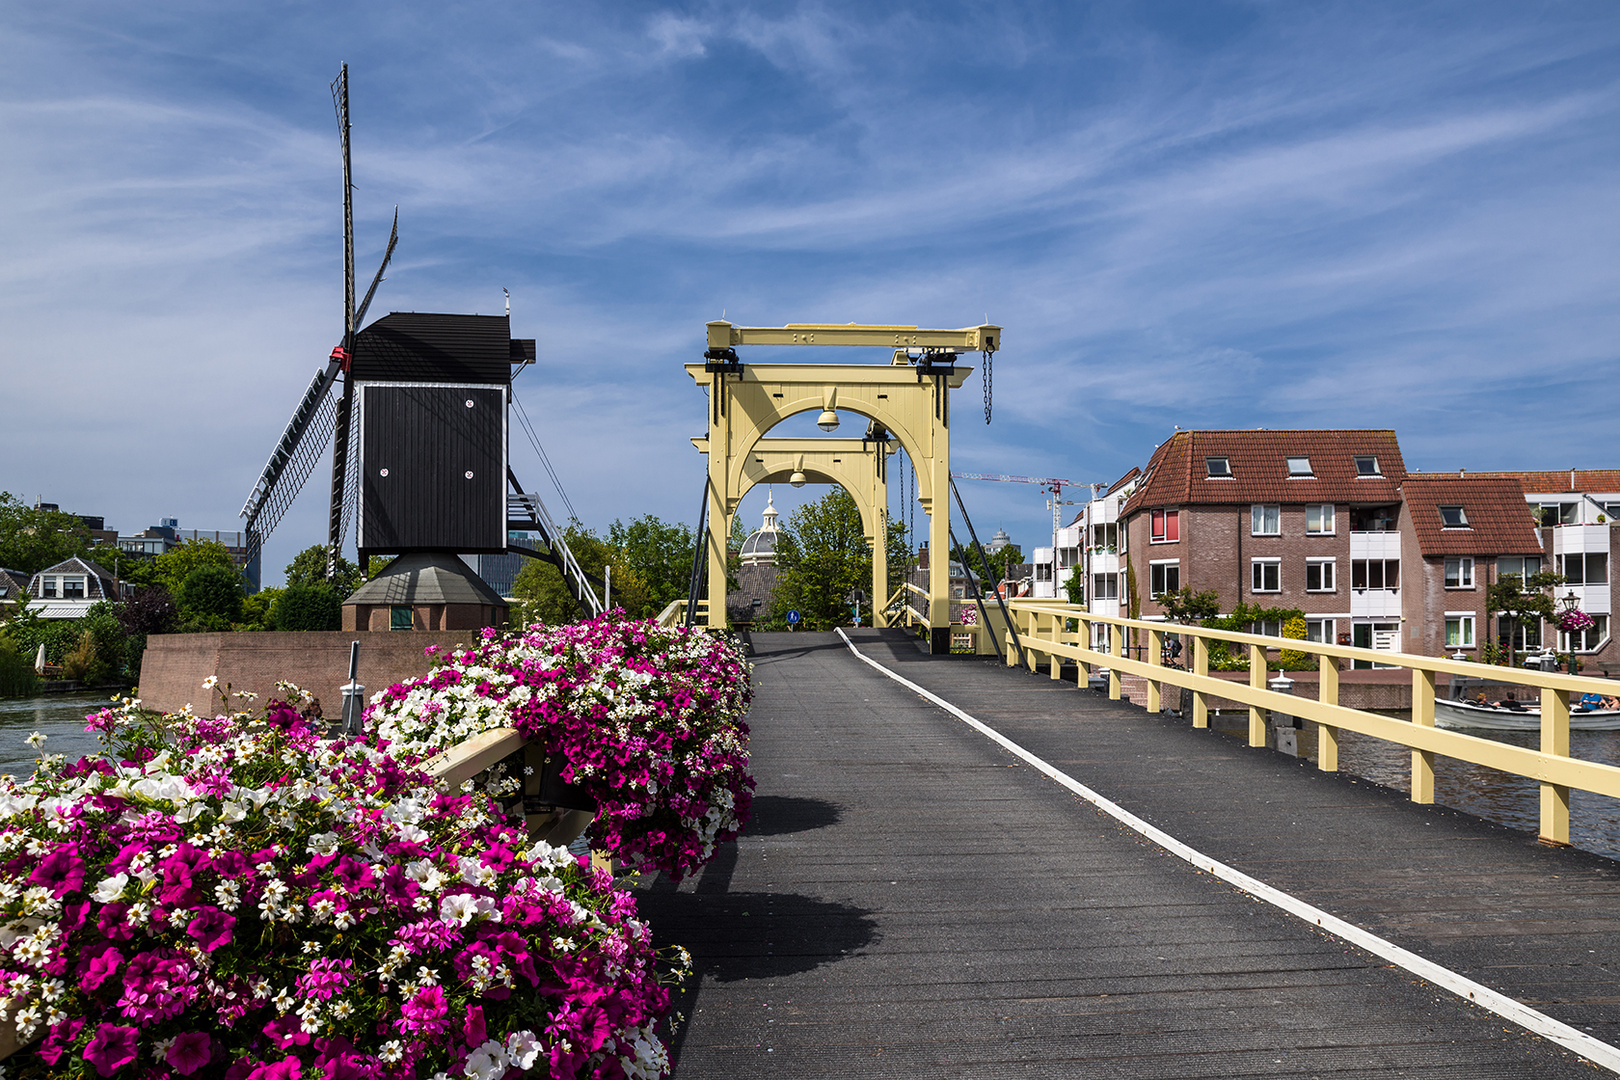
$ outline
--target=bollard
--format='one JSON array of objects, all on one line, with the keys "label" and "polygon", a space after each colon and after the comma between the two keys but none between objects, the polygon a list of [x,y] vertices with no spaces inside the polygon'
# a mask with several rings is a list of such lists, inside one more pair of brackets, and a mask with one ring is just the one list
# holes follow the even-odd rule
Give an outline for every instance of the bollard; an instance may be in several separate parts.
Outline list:
[{"label": "bollard", "polygon": [[359,736],[362,732],[362,715],[365,705],[365,687],[357,682],[358,666],[358,656],[360,641],[352,641],[349,669],[349,682],[341,688],[342,696],[341,720],[343,734],[352,737]]},{"label": "bollard", "polygon": [[[1299,757],[1297,733],[1302,725],[1297,717],[1272,709],[1271,714],[1271,721],[1275,734],[1275,746],[1278,751],[1295,757]],[[1277,693],[1292,694],[1294,681],[1282,673],[1267,682],[1267,688]]]}]

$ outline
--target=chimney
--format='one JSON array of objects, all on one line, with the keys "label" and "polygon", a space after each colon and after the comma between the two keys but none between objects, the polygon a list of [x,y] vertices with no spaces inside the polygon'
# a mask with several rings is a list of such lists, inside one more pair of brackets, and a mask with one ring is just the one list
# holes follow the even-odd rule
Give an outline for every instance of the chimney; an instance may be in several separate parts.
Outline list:
[{"label": "chimney", "polygon": [[1460,479],[1465,477],[1465,468],[1459,468],[1458,473]]},{"label": "chimney", "polygon": [[918,550],[918,570],[929,569],[929,550],[927,541],[923,541]]}]

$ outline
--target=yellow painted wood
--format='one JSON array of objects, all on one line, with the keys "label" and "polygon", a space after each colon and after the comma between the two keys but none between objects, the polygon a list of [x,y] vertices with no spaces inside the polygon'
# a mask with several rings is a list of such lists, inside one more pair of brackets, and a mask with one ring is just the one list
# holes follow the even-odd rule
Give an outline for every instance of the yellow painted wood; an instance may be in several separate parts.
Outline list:
[{"label": "yellow painted wood", "polygon": [[1119,626],[1113,626],[1109,635],[1109,668],[1108,685],[1109,699],[1118,701],[1122,695],[1119,660],[1123,658],[1123,634]]},{"label": "yellow painted wood", "polygon": [[898,349],[925,348],[997,351],[1001,346],[1001,327],[989,324],[959,329],[923,329],[908,325],[823,324],[791,324],[781,327],[739,327],[722,320],[707,323],[708,348],[724,348],[753,345],[822,346],[861,346]]},{"label": "yellow painted wood", "polygon": [[[1319,724],[1317,729],[1318,735],[1318,767],[1320,771],[1336,772],[1338,768],[1339,741],[1337,728],[1327,724]],[[1339,694],[1339,671],[1335,657],[1319,656],[1319,702],[1337,706]]]},{"label": "yellow painted wood", "polygon": [[[1149,630],[1148,635],[1148,664],[1153,667],[1160,667],[1164,634],[1157,630]],[[1152,713],[1161,712],[1161,684],[1155,677],[1148,680],[1147,701],[1147,712]]]},{"label": "yellow painted wood", "polygon": [[498,728],[483,732],[450,748],[423,764],[423,768],[429,775],[453,788],[470,779],[512,753],[524,748],[527,740],[514,728]]},{"label": "yellow painted wood", "polygon": [[[1541,713],[1540,749],[1542,753],[1567,758],[1569,754],[1570,738],[1569,728],[1570,708],[1569,697],[1565,692],[1544,687],[1540,693]],[[1544,842],[1560,846],[1569,844],[1569,815],[1570,799],[1568,786],[1545,782],[1540,784],[1540,813],[1539,838]]]},{"label": "yellow painted wood", "polygon": [[[1092,640],[1092,628],[1090,620],[1082,617],[1077,620],[1078,631],[1076,645],[1087,644]],[[1083,688],[1087,686],[1092,672],[1092,665],[1084,660],[1080,660],[1077,665],[1077,684]]]},{"label": "yellow painted wood", "polygon": [[[1193,642],[1193,675],[1206,678],[1208,674],[1208,641],[1202,637],[1196,637]],[[1198,728],[1208,728],[1208,698],[1205,692],[1195,689],[1193,696],[1193,727]],[[1191,684],[1181,683],[1185,686]]]},{"label": "yellow painted wood", "polygon": [[[1050,656],[1050,679],[1055,680],[1061,680],[1063,661],[1060,655],[1054,652]],[[1053,615],[1050,630],[1053,642],[1062,642],[1063,628],[1062,624],[1064,620],[1061,616]]]},{"label": "yellow painted wood", "polygon": [[[1412,722],[1415,726],[1435,728],[1435,695],[1436,681],[1433,671],[1412,670]],[[1411,800],[1418,803],[1434,803],[1434,751],[1414,749],[1411,756]]]},{"label": "yellow painted wood", "polygon": [[[1249,684],[1251,688],[1265,689],[1267,670],[1265,649],[1259,645],[1249,644]],[[1249,710],[1248,742],[1251,747],[1263,747],[1267,745],[1266,719],[1267,710],[1251,703]]]}]

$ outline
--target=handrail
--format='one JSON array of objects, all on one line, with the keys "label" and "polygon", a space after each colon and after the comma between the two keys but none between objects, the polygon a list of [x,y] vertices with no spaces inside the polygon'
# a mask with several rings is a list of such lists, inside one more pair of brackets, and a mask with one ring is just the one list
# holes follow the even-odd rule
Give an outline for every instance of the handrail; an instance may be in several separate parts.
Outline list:
[{"label": "handrail", "polygon": [[[654,619],[661,626],[667,628],[684,625],[688,599],[680,598],[670,602]],[[696,608],[698,613],[706,617],[708,605],[708,599],[699,599]]]},{"label": "handrail", "polygon": [[[1084,679],[1095,665],[1108,668],[1110,698],[1120,698],[1120,673],[1148,679],[1147,708],[1157,712],[1165,684],[1192,691],[1194,727],[1208,727],[1208,700],[1212,695],[1249,706],[1249,745],[1266,746],[1265,713],[1270,710],[1318,723],[1318,768],[1337,771],[1338,730],[1346,729],[1409,747],[1413,751],[1411,799],[1422,804],[1434,802],[1434,754],[1440,754],[1533,779],[1540,785],[1540,837],[1545,843],[1568,845],[1570,787],[1620,798],[1620,768],[1569,758],[1569,694],[1612,692],[1613,682],[1559,673],[1494,667],[1469,662],[1094,613],[1078,605],[1017,599],[1008,603],[1021,627],[1031,670],[1037,668],[1034,652],[1047,656],[1055,680],[1065,659],[1075,660]],[[1541,700],[1541,749],[1532,750],[1433,726],[1438,674],[1478,677],[1538,689]],[[1411,722],[1338,705],[1340,659],[1360,660],[1410,671],[1414,691]],[[1266,688],[1266,650],[1286,649],[1315,655],[1320,675],[1318,701]],[[1247,646],[1250,662],[1248,682],[1230,682],[1208,674],[1211,641]],[[1145,632],[1149,638],[1146,661],[1124,656],[1122,633],[1111,633],[1108,653],[1089,648],[1092,623]],[[1166,634],[1192,638],[1191,670],[1166,667],[1160,660]],[[1067,631],[1068,620],[1076,620],[1078,632]]]}]

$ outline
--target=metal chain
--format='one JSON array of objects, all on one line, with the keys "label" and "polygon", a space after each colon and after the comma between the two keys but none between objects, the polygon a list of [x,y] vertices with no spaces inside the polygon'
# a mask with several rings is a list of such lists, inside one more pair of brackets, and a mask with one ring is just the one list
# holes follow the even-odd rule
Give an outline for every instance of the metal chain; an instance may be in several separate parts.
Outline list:
[{"label": "metal chain", "polygon": [[911,474],[911,496],[907,502],[907,510],[908,518],[907,533],[908,543],[912,548],[915,556],[916,544],[914,529],[914,508],[916,503],[917,481],[915,464],[908,451],[907,458]]},{"label": "metal chain", "polygon": [[992,368],[993,352],[983,349],[982,354],[983,361],[982,366],[983,398],[985,421],[987,425],[991,422],[992,408]]}]

